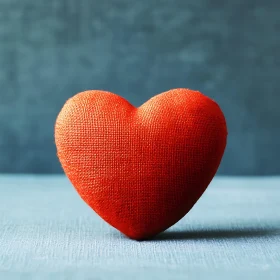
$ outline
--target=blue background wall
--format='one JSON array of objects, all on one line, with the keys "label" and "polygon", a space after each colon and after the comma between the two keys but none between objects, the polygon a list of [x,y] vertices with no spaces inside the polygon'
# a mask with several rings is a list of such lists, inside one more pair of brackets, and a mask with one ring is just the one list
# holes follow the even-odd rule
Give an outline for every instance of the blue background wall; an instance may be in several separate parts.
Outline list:
[{"label": "blue background wall", "polygon": [[250,175],[280,174],[279,158],[280,154],[280,85],[279,81],[280,59],[280,22],[279,18],[280,1],[244,0],[227,1],[221,0],[198,0],[194,1],[180,0],[100,0],[0,0],[0,172],[52,173],[61,171],[56,155],[53,136],[53,129],[56,116],[66,100],[78,92],[88,89],[103,89],[112,91],[126,98],[134,105],[140,105],[155,94],[175,87],[186,87],[199,90],[216,100],[222,108],[227,118],[229,135],[227,148],[219,174]]}]

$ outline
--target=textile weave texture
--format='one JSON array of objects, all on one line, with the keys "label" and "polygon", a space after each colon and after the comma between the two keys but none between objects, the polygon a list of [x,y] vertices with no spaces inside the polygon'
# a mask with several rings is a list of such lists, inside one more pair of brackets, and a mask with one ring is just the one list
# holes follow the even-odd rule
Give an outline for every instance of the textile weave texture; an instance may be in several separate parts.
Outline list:
[{"label": "textile weave texture", "polygon": [[193,206],[203,193],[217,171],[226,145],[227,131],[224,115],[219,107],[214,101],[197,91],[186,89],[175,89],[156,95],[137,109],[120,96],[109,92],[99,91],[89,91],[78,94],[67,101],[57,119],[55,134],[58,156],[67,175],[85,202],[107,222],[128,236],[135,239],[143,239],[151,237],[171,226],[183,217]]},{"label": "textile weave texture", "polygon": [[280,177],[249,178],[245,177],[215,177],[195,207],[178,223],[152,240],[139,242],[129,239],[105,223],[79,197],[69,181],[63,176],[44,176],[0,175],[0,280],[153,280],[280,280]]}]

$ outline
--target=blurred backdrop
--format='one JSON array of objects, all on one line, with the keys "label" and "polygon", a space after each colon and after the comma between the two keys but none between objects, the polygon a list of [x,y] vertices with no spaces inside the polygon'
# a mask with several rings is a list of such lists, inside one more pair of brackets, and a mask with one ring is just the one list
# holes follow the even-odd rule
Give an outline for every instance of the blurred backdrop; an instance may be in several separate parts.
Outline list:
[{"label": "blurred backdrop", "polygon": [[279,81],[280,59],[280,18],[279,14],[280,0],[237,0],[233,1],[217,0],[140,0],[0,0],[0,173],[60,173],[61,169],[56,156],[53,132],[56,117],[65,101],[78,92],[90,89],[101,89],[115,92],[138,106],[154,95],[172,88],[183,87],[199,90],[217,101],[223,109],[227,120],[229,133],[228,145],[218,174],[241,175],[263,175],[280,174],[279,158],[280,154],[280,85]]}]

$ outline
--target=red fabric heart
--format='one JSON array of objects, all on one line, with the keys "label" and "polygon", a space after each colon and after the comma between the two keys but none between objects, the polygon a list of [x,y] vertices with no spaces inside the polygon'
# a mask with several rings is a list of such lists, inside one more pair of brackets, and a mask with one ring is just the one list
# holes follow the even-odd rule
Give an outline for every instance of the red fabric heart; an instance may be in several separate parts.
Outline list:
[{"label": "red fabric heart", "polygon": [[99,215],[111,225],[129,237],[137,240],[150,238],[173,225],[183,217],[193,206],[203,193],[216,173],[225,149],[227,136],[227,130],[224,116],[218,105],[213,101],[199,92],[186,89],[174,89],[155,96],[138,108],[136,108],[121,97],[113,93],[101,91],[87,91],[78,94],[66,102],[57,119],[55,130],[55,140],[59,159],[66,174],[84,201]]}]

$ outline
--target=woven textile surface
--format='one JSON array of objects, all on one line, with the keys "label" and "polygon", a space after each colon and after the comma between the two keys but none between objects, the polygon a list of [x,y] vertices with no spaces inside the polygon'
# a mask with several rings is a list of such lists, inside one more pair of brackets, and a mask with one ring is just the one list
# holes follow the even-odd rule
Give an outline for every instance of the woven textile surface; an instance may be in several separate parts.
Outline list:
[{"label": "woven textile surface", "polygon": [[68,180],[63,176],[0,176],[0,280],[153,280],[268,280],[279,280],[280,266],[280,178],[238,178],[216,177],[193,209],[178,223],[152,240],[139,242],[129,239],[108,225],[81,200]]},{"label": "woven textile surface", "polygon": [[85,202],[91,207],[106,221],[131,238],[140,239],[149,238],[171,226],[183,217],[193,206],[205,190],[216,172],[221,160],[225,148],[227,134],[226,123],[222,112],[216,103],[199,92],[186,89],[176,89],[165,92],[154,97],[138,108],[134,107],[118,95],[109,92],[99,91],[89,91],[78,94],[72,98],[66,103],[58,117],[55,132],[55,137],[59,159],[65,172]]}]

